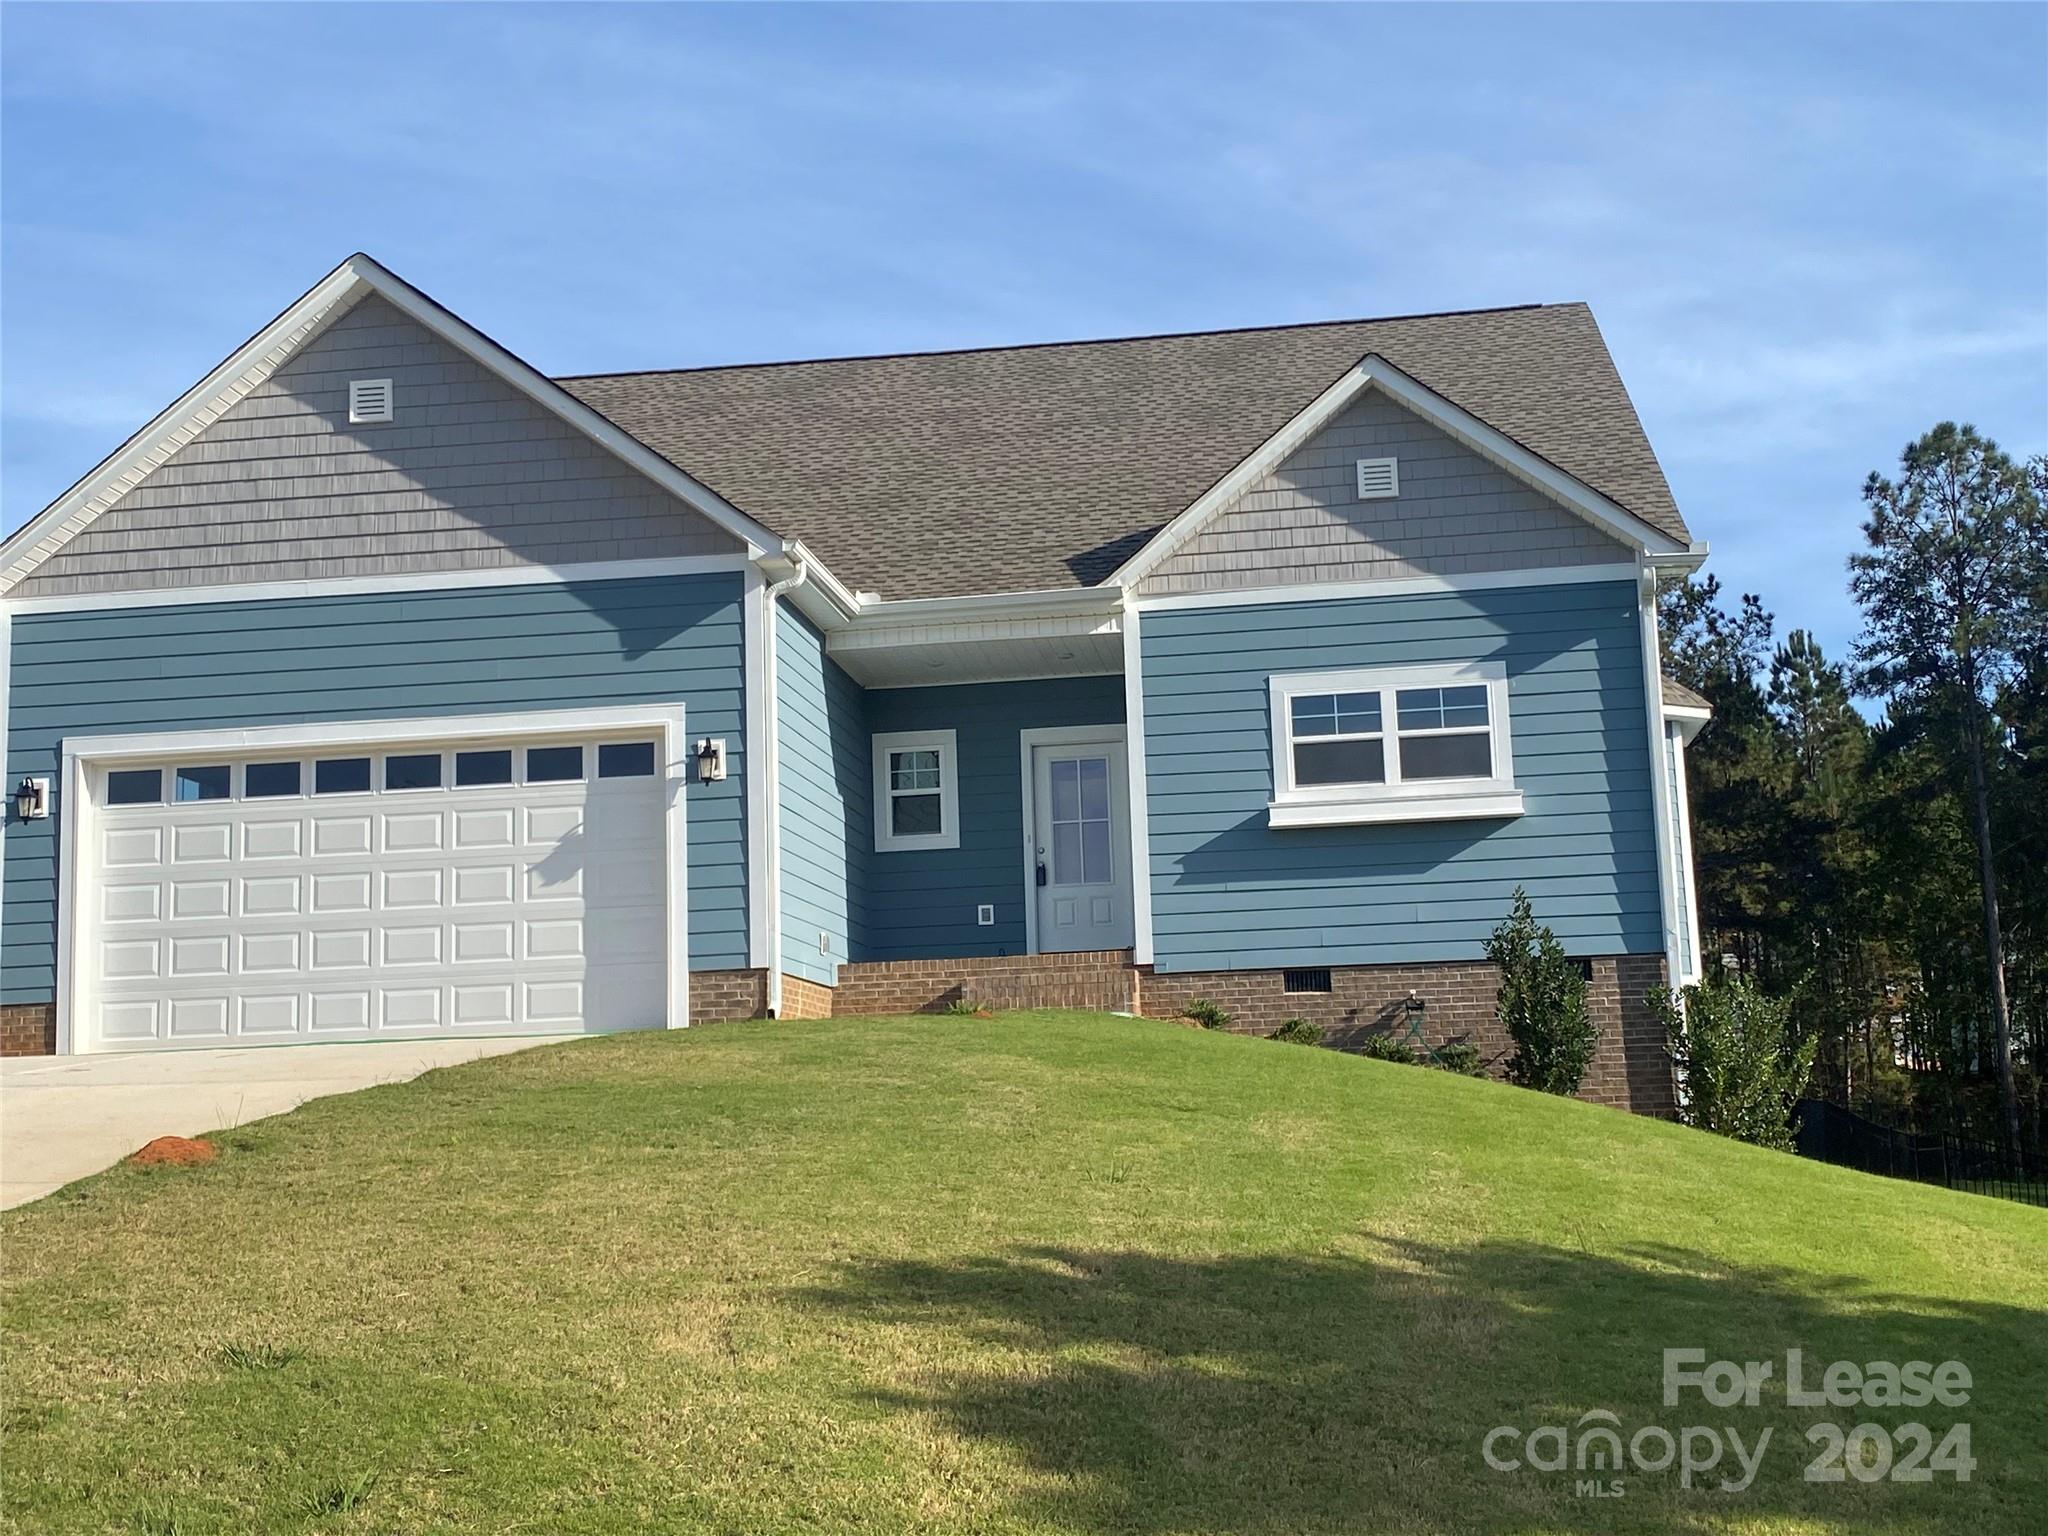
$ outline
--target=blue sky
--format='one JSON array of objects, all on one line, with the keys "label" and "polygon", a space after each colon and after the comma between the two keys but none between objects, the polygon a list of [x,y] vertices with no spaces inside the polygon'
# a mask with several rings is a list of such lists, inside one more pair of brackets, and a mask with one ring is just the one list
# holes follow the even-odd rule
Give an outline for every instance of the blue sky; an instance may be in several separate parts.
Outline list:
[{"label": "blue sky", "polygon": [[1715,547],[1710,568],[1840,650],[1854,629],[1841,563],[1858,538],[1860,481],[1940,417],[1971,419],[2016,451],[2048,448],[2048,15],[2043,6],[801,8],[6,5],[0,159],[0,425],[6,527],[23,521],[351,249],[364,248],[547,371],[561,373],[1043,340],[1573,299],[1591,301],[1691,525]]}]

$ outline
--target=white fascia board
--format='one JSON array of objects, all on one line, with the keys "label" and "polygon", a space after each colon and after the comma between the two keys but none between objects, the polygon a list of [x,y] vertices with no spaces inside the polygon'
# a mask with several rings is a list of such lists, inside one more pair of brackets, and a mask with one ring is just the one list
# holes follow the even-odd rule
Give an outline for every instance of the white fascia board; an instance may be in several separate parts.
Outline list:
[{"label": "white fascia board", "polygon": [[1634,550],[1655,560],[1697,564],[1693,550],[1549,462],[1447,398],[1414,380],[1378,354],[1369,354],[1326,389],[1172,521],[1109,578],[1105,585],[1134,586],[1369,388],[1378,388],[1406,409],[1432,423]]},{"label": "white fascia board", "polygon": [[1121,608],[1122,594],[1118,587],[1099,586],[866,602],[860,609],[861,623],[879,625],[972,622],[1025,617],[1064,617],[1077,613],[1113,614]]},{"label": "white fascia board", "polygon": [[1677,728],[1681,748],[1688,747],[1712,718],[1712,711],[1688,706],[1671,705],[1667,703],[1663,707],[1663,716]]},{"label": "white fascia board", "polygon": [[750,555],[784,547],[781,538],[579,400],[556,383],[367,256],[358,252],[342,263],[0,547],[0,592],[8,590],[188,442],[368,293],[373,292],[613,454],[620,460],[744,542]]},{"label": "white fascia board", "polygon": [[0,609],[19,615],[337,597],[552,584],[743,571],[749,567],[746,555],[677,556],[630,560],[416,572],[380,576],[317,578],[274,582],[233,583],[132,591],[93,592],[34,598],[0,597]]},{"label": "white fascia board", "polygon": [[1289,606],[1316,602],[1385,597],[1412,596],[1538,586],[1590,584],[1636,580],[1640,569],[1634,564],[1615,563],[1598,565],[1551,567],[1443,576],[1419,576],[1343,582],[1297,583],[1209,592],[1180,593],[1131,598],[1131,607],[1144,612],[1255,606]]},{"label": "white fascia board", "polygon": [[0,592],[11,587],[269,376],[301,346],[361,298],[363,284],[350,259],[322,279],[0,545]]},{"label": "white fascia board", "polygon": [[1689,556],[1690,544],[1677,540],[1572,475],[1560,469],[1452,401],[1416,381],[1383,358],[1373,354],[1363,363],[1372,384],[1405,408],[1440,427],[1626,545],[1654,559]]},{"label": "white fascia board", "polygon": [[688,474],[570,394],[567,390],[366,255],[358,253],[347,264],[388,301],[614,454],[621,460],[745,542],[752,552],[781,548],[781,538]]}]

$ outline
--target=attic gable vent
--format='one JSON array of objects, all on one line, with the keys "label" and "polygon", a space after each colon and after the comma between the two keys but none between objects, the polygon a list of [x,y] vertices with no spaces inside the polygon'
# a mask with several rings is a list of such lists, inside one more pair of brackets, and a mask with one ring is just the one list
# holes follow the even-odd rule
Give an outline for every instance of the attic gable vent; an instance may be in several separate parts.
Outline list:
[{"label": "attic gable vent", "polygon": [[1360,500],[1393,498],[1398,496],[1398,459],[1393,457],[1356,460],[1357,494]]},{"label": "attic gable vent", "polygon": [[351,424],[388,422],[393,419],[393,384],[391,379],[353,379],[349,385],[349,420]]}]

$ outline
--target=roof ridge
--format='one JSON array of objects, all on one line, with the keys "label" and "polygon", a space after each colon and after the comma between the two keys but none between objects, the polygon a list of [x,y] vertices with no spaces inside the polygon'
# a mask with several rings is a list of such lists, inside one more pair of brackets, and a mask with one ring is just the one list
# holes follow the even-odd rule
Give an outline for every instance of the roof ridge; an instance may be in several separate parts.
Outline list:
[{"label": "roof ridge", "polygon": [[1024,352],[1075,347],[1099,347],[1158,341],[1261,334],[1539,310],[1548,308],[1585,307],[1584,301],[1567,301],[1561,304],[1530,303],[1262,325],[1019,343],[703,365],[554,375],[555,383],[814,366],[832,363],[848,363]]}]

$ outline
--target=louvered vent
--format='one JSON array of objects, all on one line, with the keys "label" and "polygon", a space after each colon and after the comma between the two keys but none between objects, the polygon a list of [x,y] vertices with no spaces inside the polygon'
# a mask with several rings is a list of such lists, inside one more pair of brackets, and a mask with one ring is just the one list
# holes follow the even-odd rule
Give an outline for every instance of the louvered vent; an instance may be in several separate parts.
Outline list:
[{"label": "louvered vent", "polygon": [[352,424],[387,422],[393,419],[393,390],[392,379],[353,379],[349,385],[349,419]]},{"label": "louvered vent", "polygon": [[1398,496],[1398,458],[1382,458],[1357,460],[1356,465],[1358,498],[1362,500],[1394,498]]}]

